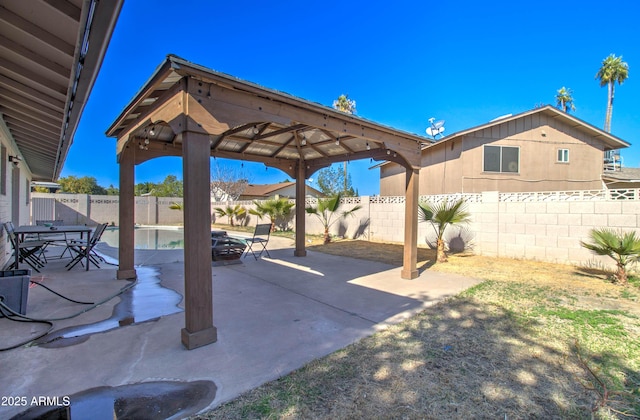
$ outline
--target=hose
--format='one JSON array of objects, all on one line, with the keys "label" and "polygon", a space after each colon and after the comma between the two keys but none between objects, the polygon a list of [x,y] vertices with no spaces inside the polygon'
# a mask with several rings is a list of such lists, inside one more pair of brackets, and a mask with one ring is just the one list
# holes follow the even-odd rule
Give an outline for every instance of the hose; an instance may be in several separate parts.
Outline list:
[{"label": "hose", "polygon": [[134,287],[137,283],[137,279],[126,286],[122,288],[114,294],[96,303],[90,302],[82,302],[73,300],[62,295],[45,286],[38,282],[32,281],[31,282],[42,286],[47,290],[71,302],[90,306],[74,314],[64,317],[45,319],[31,318],[18,313],[3,303],[4,298],[0,295],[0,312],[9,320],[19,322],[45,323],[51,327],[43,334],[16,345],[5,348],[0,348],[0,352],[10,350],[25,345],[27,345],[45,336],[51,332],[53,328],[53,321],[59,321],[73,318],[89,311],[109,301],[114,298],[119,296]]}]

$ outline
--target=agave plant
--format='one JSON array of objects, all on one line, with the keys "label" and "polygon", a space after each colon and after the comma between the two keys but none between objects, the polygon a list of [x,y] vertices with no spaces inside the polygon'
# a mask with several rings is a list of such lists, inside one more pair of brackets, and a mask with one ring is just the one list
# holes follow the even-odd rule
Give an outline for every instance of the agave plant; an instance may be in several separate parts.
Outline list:
[{"label": "agave plant", "polygon": [[616,284],[626,285],[628,282],[628,266],[640,259],[640,238],[634,230],[626,233],[607,228],[601,229],[594,229],[590,231],[590,243],[581,241],[581,245],[599,255],[603,255],[608,256],[616,261],[617,270],[614,276]]},{"label": "agave plant", "polygon": [[246,209],[238,204],[234,206],[228,206],[224,208],[214,208],[215,212],[221,217],[228,217],[230,225],[233,227],[234,225],[234,218],[238,218],[244,216],[246,213]]},{"label": "agave plant", "polygon": [[[323,199],[318,199],[318,203],[316,207],[310,206],[305,209],[308,214],[316,215],[321,222],[324,228],[324,244],[330,243],[331,239],[329,232],[330,227],[339,220],[349,215],[353,216],[357,210],[361,209],[361,205],[357,205],[350,210],[337,213],[341,206],[341,197],[339,194],[331,198]],[[338,217],[334,218],[338,213]]]},{"label": "agave plant", "polygon": [[447,256],[445,250],[444,235],[446,228],[450,225],[462,224],[470,222],[470,214],[466,209],[466,204],[464,199],[459,199],[454,202],[450,203],[446,200],[436,204],[428,203],[419,203],[418,210],[419,221],[430,222],[435,230],[437,238],[436,255],[436,261],[439,263],[447,261]]},{"label": "agave plant", "polygon": [[295,205],[294,203],[290,202],[288,198],[281,198],[277,195],[275,198],[263,201],[254,201],[255,208],[249,210],[249,213],[258,216],[259,220],[268,215],[271,223],[271,230],[274,231],[276,224],[279,220],[285,219],[290,215],[292,210]]}]

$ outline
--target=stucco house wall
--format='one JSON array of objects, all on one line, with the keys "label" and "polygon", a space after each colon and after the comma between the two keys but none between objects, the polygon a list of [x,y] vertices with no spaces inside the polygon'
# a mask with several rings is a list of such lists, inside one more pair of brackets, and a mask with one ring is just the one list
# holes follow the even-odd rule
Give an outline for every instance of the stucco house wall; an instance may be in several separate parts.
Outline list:
[{"label": "stucco house wall", "polygon": [[8,263],[13,253],[13,249],[2,224],[6,222],[13,222],[15,226],[29,224],[30,188],[30,183],[32,175],[26,164],[22,161],[15,165],[9,161],[9,156],[18,156],[18,151],[17,147],[13,142],[4,121],[0,119],[0,241],[0,265],[3,267]]},{"label": "stucco house wall", "polygon": [[[459,193],[479,193],[485,191],[518,192],[582,190],[600,189],[604,186],[602,180],[604,151],[611,148],[611,142],[602,141],[601,131],[575,119],[559,118],[557,114],[545,108],[539,112],[526,113],[519,117],[510,118],[447,137],[423,149],[418,191],[422,195]],[[517,148],[518,160],[515,170],[487,171],[484,167],[486,146],[503,146]],[[380,194],[384,196],[404,195],[405,171],[401,166],[390,161],[380,166]],[[567,151],[563,154],[565,161],[559,161],[559,150]]]}]

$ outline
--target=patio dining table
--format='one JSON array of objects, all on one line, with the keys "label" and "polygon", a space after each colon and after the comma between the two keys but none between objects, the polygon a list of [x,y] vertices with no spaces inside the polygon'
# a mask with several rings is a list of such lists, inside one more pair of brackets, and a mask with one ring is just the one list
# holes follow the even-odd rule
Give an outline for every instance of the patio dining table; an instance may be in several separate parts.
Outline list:
[{"label": "patio dining table", "polygon": [[[64,234],[65,238],[67,234],[80,234],[81,240],[86,233],[87,242],[89,241],[93,228],[85,225],[73,225],[51,226],[24,225],[15,228],[15,233],[19,241],[23,241],[26,235],[37,235],[41,237],[49,235]],[[19,256],[16,251],[15,262],[15,269],[18,270]],[[89,271],[89,254],[87,252],[85,269]]]}]

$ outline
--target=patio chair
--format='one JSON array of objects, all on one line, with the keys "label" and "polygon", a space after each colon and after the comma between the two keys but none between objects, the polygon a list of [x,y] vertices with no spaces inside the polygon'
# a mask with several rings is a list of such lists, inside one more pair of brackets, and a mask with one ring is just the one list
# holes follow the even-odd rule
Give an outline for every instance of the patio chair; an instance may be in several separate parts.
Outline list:
[{"label": "patio chair", "polygon": [[[44,235],[38,234],[37,235],[38,240],[42,240],[46,242],[42,250],[41,256],[43,257],[46,263],[46,254],[45,256],[46,249],[49,245],[60,246],[65,246],[65,248],[58,258],[62,258],[67,251],[66,244],[68,238],[67,237],[66,233],[58,233],[56,234],[48,234]],[[64,226],[64,221],[62,220],[36,220],[36,226]]]},{"label": "patio chair", "polygon": [[82,261],[88,256],[90,262],[98,268],[100,268],[99,261],[105,262],[93,249],[100,240],[102,235],[106,229],[108,223],[104,223],[97,226],[90,238],[88,240],[72,239],[67,241],[67,246],[71,253],[75,253],[70,262],[66,266],[70,271],[79,261],[84,268]]},{"label": "patio chair", "polygon": [[38,240],[20,240],[15,232],[14,224],[11,222],[4,223],[4,228],[12,245],[14,252],[12,264],[7,269],[9,270],[14,269],[18,269],[17,265],[21,262],[25,262],[37,272],[40,272],[39,269],[45,266],[40,257],[42,254],[43,248],[46,244],[46,241]]},{"label": "patio chair", "polygon": [[[258,224],[255,228],[254,233],[252,238],[246,239],[247,247],[245,257],[251,252],[256,260],[261,256],[264,251],[267,255],[270,259],[271,258],[270,254],[266,248],[269,241],[271,230],[271,224]],[[257,256],[255,250],[254,252],[253,246],[257,243],[261,248],[258,247],[259,252]]]}]

